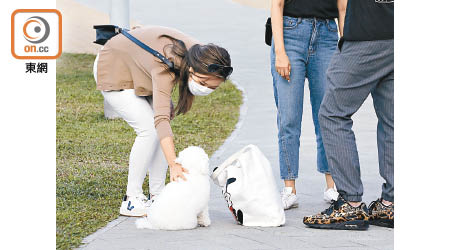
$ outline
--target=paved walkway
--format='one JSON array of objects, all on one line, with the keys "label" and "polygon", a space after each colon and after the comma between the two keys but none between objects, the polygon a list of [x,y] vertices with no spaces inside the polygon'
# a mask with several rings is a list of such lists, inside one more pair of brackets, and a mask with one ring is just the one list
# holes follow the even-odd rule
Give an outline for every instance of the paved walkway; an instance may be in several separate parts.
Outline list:
[{"label": "paved walkway", "polygon": [[[309,99],[305,98],[301,147],[301,160],[300,179],[297,185],[300,198],[300,207],[286,212],[287,225],[277,228],[250,228],[237,225],[229,212],[218,188],[212,184],[210,210],[212,223],[210,227],[184,231],[173,231],[137,230],[134,225],[135,218],[120,217],[84,240],[83,249],[258,249],[375,249],[393,249],[394,230],[374,226],[364,232],[321,230],[316,230],[304,227],[302,217],[322,210],[329,206],[322,199],[325,178],[316,171],[316,146]],[[243,146],[251,143],[260,147],[273,166],[274,175],[279,179],[277,144],[276,111],[273,95],[269,61],[269,48],[264,43],[264,25],[269,12],[240,5],[229,0],[193,0],[187,1],[177,0],[153,1],[136,0],[130,1],[132,17],[139,23],[170,26],[181,30],[203,41],[216,43],[229,49],[234,67],[233,80],[245,89],[246,100],[241,110],[241,119],[238,128],[220,149],[211,158],[211,169]],[[376,139],[376,118],[373,111],[371,100],[368,100],[355,117],[355,128],[362,168],[362,176],[365,189],[364,201],[369,202],[377,198],[380,194],[382,180],[378,174]],[[100,11],[108,12],[102,6],[104,1],[76,0]],[[307,89],[304,96],[309,96]]]},{"label": "paved walkway", "polygon": [[[95,24],[109,24],[109,18],[108,11],[100,11],[79,3],[73,0],[56,0],[56,8],[62,13],[63,21],[62,23],[63,27],[63,35],[62,39],[63,52],[74,53],[80,53],[97,54],[100,46],[92,42],[95,40],[95,31],[92,26]],[[138,24],[132,19],[129,25],[132,27]]]}]

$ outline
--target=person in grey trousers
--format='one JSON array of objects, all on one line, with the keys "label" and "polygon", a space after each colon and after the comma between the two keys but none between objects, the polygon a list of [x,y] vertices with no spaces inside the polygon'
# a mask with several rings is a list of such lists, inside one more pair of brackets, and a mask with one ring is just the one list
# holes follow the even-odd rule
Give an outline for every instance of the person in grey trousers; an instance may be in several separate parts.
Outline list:
[{"label": "person in grey trousers", "polygon": [[[303,221],[305,225],[316,228],[364,230],[368,228],[370,224],[394,228],[394,27],[394,1],[384,0],[348,0],[343,31],[343,36],[339,42],[338,48],[332,58],[327,73],[327,89],[319,111],[319,121],[328,163],[340,197],[326,210],[318,214],[304,217]],[[377,139],[380,175],[386,181],[382,186],[381,198],[371,203],[368,208],[362,201],[363,185],[361,181],[359,160],[353,127],[352,115],[357,112],[370,93],[372,95],[374,108],[378,118],[377,133]]]}]

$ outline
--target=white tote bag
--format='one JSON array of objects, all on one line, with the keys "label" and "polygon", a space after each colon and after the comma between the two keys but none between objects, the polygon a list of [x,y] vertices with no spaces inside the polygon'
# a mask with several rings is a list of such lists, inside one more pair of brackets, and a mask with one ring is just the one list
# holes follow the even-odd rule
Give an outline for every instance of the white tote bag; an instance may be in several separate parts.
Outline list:
[{"label": "white tote bag", "polygon": [[282,205],[280,195],[277,188],[269,161],[255,145],[248,145],[241,150],[230,157],[223,163],[219,167],[215,168],[211,176],[214,182],[222,188],[222,192],[230,210],[237,222],[242,225],[249,226],[274,227],[283,225],[285,222],[285,214]]}]

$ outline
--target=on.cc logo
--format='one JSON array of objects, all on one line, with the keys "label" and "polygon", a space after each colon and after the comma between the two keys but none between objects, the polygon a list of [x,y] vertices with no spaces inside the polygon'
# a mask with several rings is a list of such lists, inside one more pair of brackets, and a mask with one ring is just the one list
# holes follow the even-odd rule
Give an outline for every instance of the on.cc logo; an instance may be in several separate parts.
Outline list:
[{"label": "on.cc logo", "polygon": [[55,9],[17,9],[11,13],[11,53],[14,58],[19,59],[56,59],[62,54],[62,17],[60,12]]},{"label": "on.cc logo", "polygon": [[44,18],[38,16],[34,16],[29,18],[28,18],[23,27],[23,31],[25,39],[29,42],[35,44],[41,43],[45,41],[48,37],[50,33],[50,27],[48,23]]}]

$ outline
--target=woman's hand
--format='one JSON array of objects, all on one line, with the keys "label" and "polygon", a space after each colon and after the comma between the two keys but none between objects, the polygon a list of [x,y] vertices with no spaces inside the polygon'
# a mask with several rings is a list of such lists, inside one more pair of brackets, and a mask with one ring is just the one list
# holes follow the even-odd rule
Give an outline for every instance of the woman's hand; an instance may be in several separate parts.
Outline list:
[{"label": "woman's hand", "polygon": [[181,178],[186,181],[186,179],[183,173],[189,173],[187,169],[183,168],[181,164],[176,163],[170,166],[169,165],[170,175],[170,180],[171,182],[179,180],[177,179],[180,178]]},{"label": "woman's hand", "polygon": [[290,81],[290,77],[291,65],[288,57],[286,53],[285,52],[281,52],[276,54],[275,63],[276,71],[284,78],[289,81]]},{"label": "woman's hand", "polygon": [[274,47],[275,53],[275,67],[277,72],[286,80],[290,81],[290,77],[291,65],[288,57],[286,53],[284,45],[283,24],[283,13],[285,1],[283,0],[273,0],[271,10],[271,17]]}]

